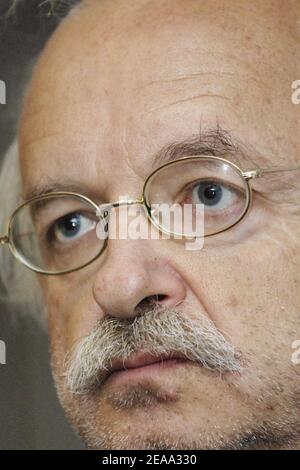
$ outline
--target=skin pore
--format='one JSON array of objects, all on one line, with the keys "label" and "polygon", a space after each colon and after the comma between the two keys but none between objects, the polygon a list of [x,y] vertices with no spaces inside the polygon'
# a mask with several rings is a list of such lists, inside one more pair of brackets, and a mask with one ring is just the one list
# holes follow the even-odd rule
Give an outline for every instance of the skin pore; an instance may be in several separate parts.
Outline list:
[{"label": "skin pore", "polygon": [[[293,340],[300,339],[299,316],[300,295],[299,204],[298,173],[267,177],[253,182],[254,194],[253,208],[248,217],[233,229],[205,240],[204,248],[197,252],[186,251],[182,243],[174,240],[110,240],[102,257],[81,271],[61,276],[42,276],[40,280],[48,312],[53,371],[60,398],[70,420],[89,447],[116,448],[298,448],[300,439],[299,367],[291,362]],[[161,1],[90,0],[83,3],[64,20],[49,42],[38,63],[25,102],[20,129],[20,155],[25,198],[37,186],[53,183],[68,184],[72,181],[82,192],[100,202],[139,198],[145,178],[153,169],[153,159],[165,146],[198,135],[200,153],[204,141],[208,152],[224,153],[224,140],[230,140],[234,149],[230,158],[247,170],[256,166],[280,168],[296,166],[300,161],[299,127],[300,111],[291,101],[291,83],[299,77],[300,6],[298,1],[183,0]],[[159,295],[161,307],[176,308],[185,315],[206,315],[245,357],[245,366],[241,374],[220,375],[191,364],[158,372],[131,384],[104,383],[96,392],[76,396],[65,389],[63,359],[74,344],[92,331],[97,323],[105,318],[134,319],[142,304],[146,315],[153,298]],[[132,398],[132,406],[120,406],[122,393]]]}]

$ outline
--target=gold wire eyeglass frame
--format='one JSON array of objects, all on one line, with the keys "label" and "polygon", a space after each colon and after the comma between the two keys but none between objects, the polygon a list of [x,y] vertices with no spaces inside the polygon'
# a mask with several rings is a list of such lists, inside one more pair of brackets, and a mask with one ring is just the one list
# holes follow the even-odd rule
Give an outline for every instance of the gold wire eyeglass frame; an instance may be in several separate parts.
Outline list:
[{"label": "gold wire eyeglass frame", "polygon": [[[254,170],[244,171],[236,164],[222,157],[205,155],[198,155],[194,156],[189,156],[180,158],[162,165],[149,174],[144,183],[141,199],[123,200],[97,205],[93,200],[86,196],[79,193],[68,191],[58,191],[44,194],[40,196],[36,196],[24,202],[15,209],[8,220],[7,231],[6,235],[0,237],[0,246],[8,245],[12,254],[23,264],[33,271],[40,274],[51,275],[56,275],[65,274],[76,271],[85,267],[97,259],[104,251],[108,241],[106,237],[99,253],[86,263],[75,268],[61,271],[49,271],[41,269],[32,264],[20,253],[15,245],[12,235],[12,227],[16,216],[23,207],[40,200],[62,196],[68,196],[76,198],[91,205],[98,214],[100,208],[115,208],[126,205],[140,204],[144,206],[149,221],[161,232],[176,235],[175,233],[166,230],[158,224],[151,214],[151,205],[149,202],[148,193],[149,185],[153,177],[164,168],[174,165],[182,161],[191,161],[195,160],[200,161],[201,158],[222,162],[228,165],[236,171],[244,181],[246,190],[246,202],[244,210],[240,216],[235,222],[216,232],[204,235],[204,237],[213,236],[228,230],[238,224],[248,213],[252,203],[252,188],[249,182],[266,174],[275,173],[279,173],[287,171],[299,171],[300,167],[275,169],[263,169],[258,167]],[[179,234],[186,238],[190,237]]]}]

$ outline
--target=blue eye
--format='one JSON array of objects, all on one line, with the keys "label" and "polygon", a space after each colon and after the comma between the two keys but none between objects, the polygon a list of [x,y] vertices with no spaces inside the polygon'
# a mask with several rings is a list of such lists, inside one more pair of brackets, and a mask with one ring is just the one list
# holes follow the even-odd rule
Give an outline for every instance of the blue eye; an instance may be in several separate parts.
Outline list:
[{"label": "blue eye", "polygon": [[64,218],[60,220],[57,224],[57,230],[59,230],[62,236],[67,237],[67,238],[75,236],[80,230],[81,223],[80,216],[79,214],[73,214],[70,216],[64,217]]},{"label": "blue eye", "polygon": [[96,226],[96,222],[90,218],[79,213],[72,213],[60,218],[51,227],[48,233],[48,239],[51,241],[63,243],[67,243],[70,241],[76,240],[81,237],[90,230]]},{"label": "blue eye", "polygon": [[197,185],[197,195],[202,204],[209,206],[211,206],[215,205],[219,203],[221,199],[223,194],[223,190],[221,185],[216,183],[212,181],[206,181],[208,182],[203,182]]},{"label": "blue eye", "polygon": [[235,203],[237,199],[240,195],[236,189],[231,188],[227,185],[211,180],[206,180],[200,182],[195,185],[192,191],[192,197],[193,203],[198,204],[202,204],[208,209],[225,209],[229,207]]}]

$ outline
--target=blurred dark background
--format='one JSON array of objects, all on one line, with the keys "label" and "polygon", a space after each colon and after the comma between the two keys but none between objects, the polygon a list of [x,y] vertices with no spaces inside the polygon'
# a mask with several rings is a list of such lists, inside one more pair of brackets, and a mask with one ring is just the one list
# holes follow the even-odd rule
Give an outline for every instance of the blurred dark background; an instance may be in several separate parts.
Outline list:
[{"label": "blurred dark background", "polygon": [[[47,335],[30,318],[18,317],[17,312],[12,312],[6,307],[0,304],[0,339],[6,343],[6,365],[0,365],[0,449],[80,449],[82,445],[67,423],[56,396],[49,366],[48,340]],[[48,37],[57,25],[60,19],[57,15],[49,15],[49,6],[38,7],[42,0],[22,0],[14,15],[7,17],[6,12],[13,2],[9,0],[1,0],[0,11],[0,79],[6,83],[6,105],[0,104],[0,166],[6,150],[15,137],[24,88],[30,77],[32,67]]]}]

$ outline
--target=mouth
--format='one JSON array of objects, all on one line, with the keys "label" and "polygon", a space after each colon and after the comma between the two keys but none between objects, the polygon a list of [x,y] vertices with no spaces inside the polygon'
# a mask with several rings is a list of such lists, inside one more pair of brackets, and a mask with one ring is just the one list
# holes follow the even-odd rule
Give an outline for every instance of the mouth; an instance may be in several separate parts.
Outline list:
[{"label": "mouth", "polygon": [[118,360],[113,363],[109,374],[106,380],[108,382],[120,385],[129,381],[148,379],[167,370],[190,363],[191,362],[179,355],[159,356],[143,353],[138,353],[125,360]]}]

